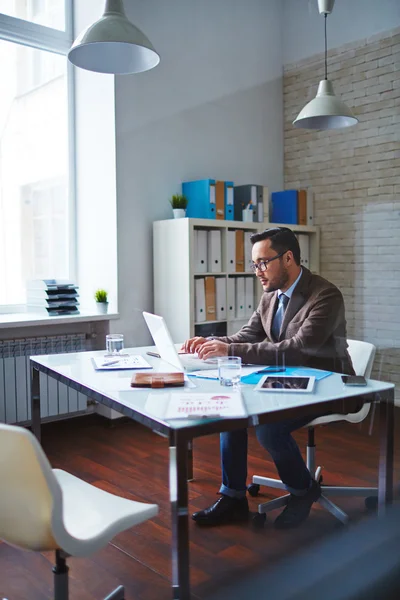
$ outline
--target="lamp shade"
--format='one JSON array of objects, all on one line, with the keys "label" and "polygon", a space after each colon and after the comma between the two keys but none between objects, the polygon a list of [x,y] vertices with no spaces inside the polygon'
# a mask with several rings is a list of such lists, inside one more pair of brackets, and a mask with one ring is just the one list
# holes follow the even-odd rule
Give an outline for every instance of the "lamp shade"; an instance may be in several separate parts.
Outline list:
[{"label": "lamp shade", "polygon": [[152,69],[160,62],[160,57],[145,34],[128,20],[124,12],[122,0],[107,0],[103,16],[80,34],[73,44],[68,54],[68,58],[75,66],[92,71],[111,74],[130,74],[137,73]]},{"label": "lamp shade", "polygon": [[335,129],[352,126],[358,123],[358,119],[353,114],[351,110],[339,99],[335,96],[332,83],[328,80],[322,80],[319,84],[316,97],[312,100],[302,109],[297,117],[293,122],[294,126],[300,128],[325,130],[328,129]]}]

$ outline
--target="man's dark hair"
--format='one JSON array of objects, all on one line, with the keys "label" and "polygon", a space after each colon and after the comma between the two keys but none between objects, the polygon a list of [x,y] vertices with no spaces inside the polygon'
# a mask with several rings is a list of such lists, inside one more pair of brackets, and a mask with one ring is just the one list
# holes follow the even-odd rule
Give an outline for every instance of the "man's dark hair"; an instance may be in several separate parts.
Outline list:
[{"label": "man's dark hair", "polygon": [[278,253],[284,252],[290,250],[292,253],[295,261],[297,265],[300,265],[300,247],[296,236],[292,230],[286,227],[278,227],[274,228],[270,228],[258,233],[255,233],[250,236],[250,240],[253,246],[257,242],[269,239],[271,240],[271,248]]}]

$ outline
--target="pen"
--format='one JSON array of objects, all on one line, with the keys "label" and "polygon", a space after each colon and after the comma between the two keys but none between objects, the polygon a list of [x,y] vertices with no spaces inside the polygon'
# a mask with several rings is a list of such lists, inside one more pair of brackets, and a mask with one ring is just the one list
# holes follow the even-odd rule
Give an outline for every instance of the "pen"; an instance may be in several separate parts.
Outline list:
[{"label": "pen", "polygon": [[118,360],[116,360],[104,363],[100,366],[104,367],[109,366],[116,364],[120,363],[119,362],[119,358]]},{"label": "pen", "polygon": [[153,352],[149,352],[151,351],[147,352],[146,353],[146,354],[153,357],[160,358],[160,354]]},{"label": "pen", "polygon": [[283,372],[286,370],[285,367],[279,367],[273,368],[267,367],[265,368],[260,370],[253,373],[253,374],[270,373],[276,373]]},{"label": "pen", "polygon": [[214,377],[201,376],[193,373],[187,373],[188,376],[197,378],[198,379],[205,379],[210,381],[213,380],[218,380],[219,378],[218,376]]}]

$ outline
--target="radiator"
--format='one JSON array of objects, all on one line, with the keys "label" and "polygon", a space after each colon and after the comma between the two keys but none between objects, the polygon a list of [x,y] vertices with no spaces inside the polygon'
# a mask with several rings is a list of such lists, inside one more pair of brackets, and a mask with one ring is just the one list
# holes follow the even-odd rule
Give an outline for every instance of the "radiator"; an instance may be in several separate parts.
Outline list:
[{"label": "radiator", "polygon": [[[28,339],[6,340],[0,340],[0,422],[11,423],[24,423],[31,420],[31,394],[30,365],[29,356],[82,351],[87,350],[86,334],[78,334],[37,337]],[[50,417],[87,410],[87,397],[50,377],[40,372],[40,392],[41,418]]]}]

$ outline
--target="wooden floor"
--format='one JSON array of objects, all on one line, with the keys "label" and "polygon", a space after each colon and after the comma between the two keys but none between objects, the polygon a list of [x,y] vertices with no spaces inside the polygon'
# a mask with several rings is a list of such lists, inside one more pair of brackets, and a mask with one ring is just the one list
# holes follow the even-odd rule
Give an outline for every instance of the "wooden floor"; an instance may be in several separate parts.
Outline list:
[{"label": "wooden floor", "polygon": [[[110,428],[108,421],[96,415],[43,425],[43,446],[53,466],[64,469],[105,490],[136,500],[158,503],[161,510],[156,518],[117,536],[105,549],[88,559],[69,559],[71,600],[90,600],[103,598],[120,583],[126,586],[126,599],[161,600],[171,598],[170,581],[171,566],[170,557],[171,538],[168,484],[168,441],[133,422],[121,422]],[[230,582],[233,575],[239,576],[256,567],[273,568],[273,563],[341,528],[333,517],[317,506],[306,523],[296,530],[283,532],[272,529],[273,514],[263,531],[255,532],[246,525],[200,529],[190,522],[191,580],[194,599],[206,599],[209,593]],[[369,422],[362,425],[336,424],[317,430],[319,464],[324,465],[324,482],[334,484],[375,485],[378,460],[378,425],[376,419],[372,437],[367,436]],[[11,600],[40,600],[52,598],[52,554],[27,553],[0,542],[0,598]],[[219,443],[217,435],[195,440],[194,482],[190,483],[190,511],[203,508],[215,501],[220,482],[219,467]],[[275,475],[273,466],[257,443],[253,431],[249,446],[249,474]],[[340,504],[356,521],[367,516],[362,499],[342,499]],[[397,484],[400,462],[399,451],[396,446],[395,479]],[[305,444],[305,430],[295,434],[302,448]],[[256,510],[257,500],[249,498],[251,510]],[[400,430],[399,417],[396,411],[396,438]]]}]

